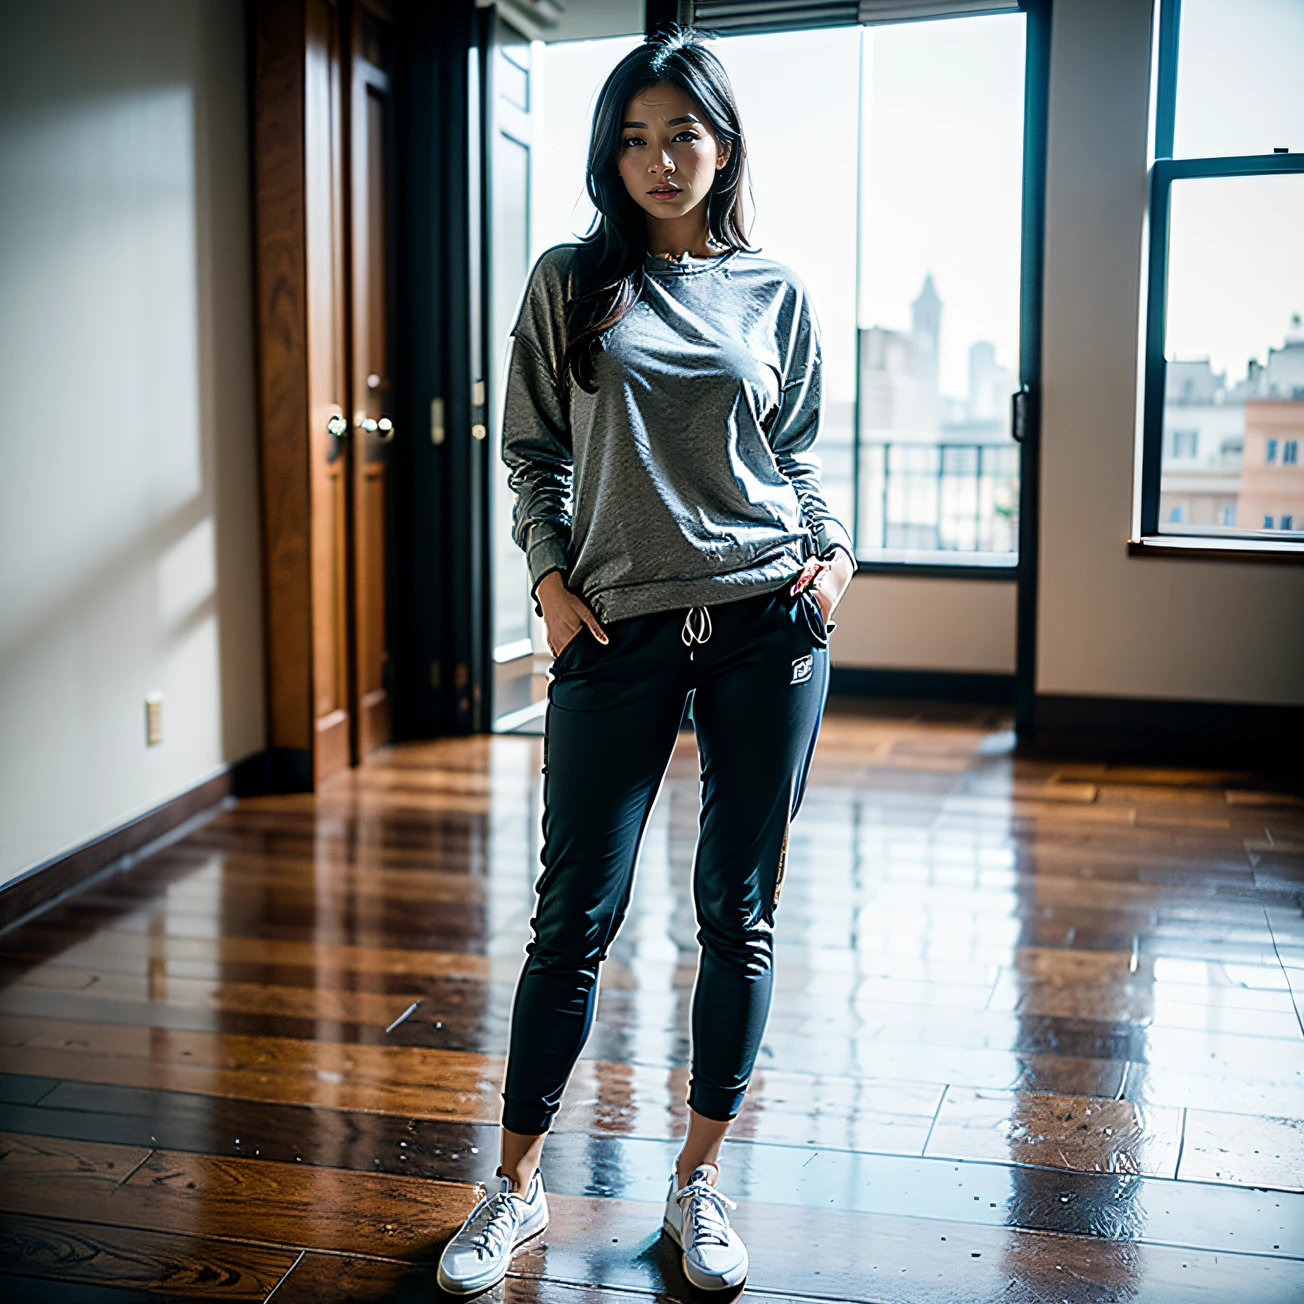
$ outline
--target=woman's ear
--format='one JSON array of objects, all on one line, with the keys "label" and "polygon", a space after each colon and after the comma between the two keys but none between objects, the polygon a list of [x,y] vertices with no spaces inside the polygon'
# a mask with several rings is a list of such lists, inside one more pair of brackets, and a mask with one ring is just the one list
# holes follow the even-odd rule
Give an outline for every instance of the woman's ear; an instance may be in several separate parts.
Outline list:
[{"label": "woman's ear", "polygon": [[717,151],[716,170],[719,171],[725,167],[732,155],[732,145],[728,142],[722,142],[717,145]]}]

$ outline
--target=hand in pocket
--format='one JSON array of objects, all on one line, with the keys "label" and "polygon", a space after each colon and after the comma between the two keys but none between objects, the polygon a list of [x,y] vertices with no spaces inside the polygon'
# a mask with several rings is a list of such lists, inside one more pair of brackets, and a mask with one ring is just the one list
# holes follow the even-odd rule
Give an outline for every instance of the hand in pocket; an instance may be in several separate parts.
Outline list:
[{"label": "hand in pocket", "polygon": [[567,588],[560,572],[554,571],[545,576],[538,586],[537,595],[544,620],[548,645],[554,657],[559,656],[564,649],[586,626],[600,644],[606,645],[609,640],[600,622],[585,602]]}]

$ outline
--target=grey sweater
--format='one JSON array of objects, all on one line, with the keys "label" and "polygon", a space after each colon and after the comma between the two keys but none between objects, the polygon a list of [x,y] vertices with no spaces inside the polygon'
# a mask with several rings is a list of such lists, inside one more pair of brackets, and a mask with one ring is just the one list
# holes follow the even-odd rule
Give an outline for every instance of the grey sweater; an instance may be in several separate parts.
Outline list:
[{"label": "grey sweater", "polygon": [[647,258],[642,292],[631,312],[605,333],[596,364],[597,393],[589,395],[562,372],[566,307],[574,292],[575,245],[549,249],[534,267],[515,331],[505,399],[503,453],[515,496],[514,537],[527,556],[532,588],[557,569],[603,621],[737,599],[782,585],[812,555],[839,546],[852,553],[852,541],[825,501],[812,447],[819,429],[820,351],[816,326],[802,282],[784,265],[741,252],[707,260]]}]

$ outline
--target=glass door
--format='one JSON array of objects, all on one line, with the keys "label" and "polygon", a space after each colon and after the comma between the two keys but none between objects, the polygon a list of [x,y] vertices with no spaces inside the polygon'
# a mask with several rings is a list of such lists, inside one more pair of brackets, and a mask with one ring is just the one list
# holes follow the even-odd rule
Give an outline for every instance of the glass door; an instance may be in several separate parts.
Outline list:
[{"label": "glass door", "polygon": [[588,230],[594,214],[585,192],[585,170],[591,113],[598,89],[613,66],[642,37],[623,35],[593,39],[529,40],[498,18],[492,64],[490,157],[491,193],[490,393],[491,397],[490,489],[494,700],[494,731],[541,731],[549,656],[541,620],[534,614],[524,557],[512,538],[512,497],[501,458],[503,386],[512,330],[530,269],[537,257],[554,244],[574,242]]},{"label": "glass door", "polygon": [[495,727],[510,727],[531,717],[536,708],[531,600],[524,557],[512,539],[512,502],[501,457],[503,393],[509,335],[529,270],[531,258],[529,215],[537,90],[535,85],[531,42],[498,17],[490,56],[489,125],[490,262],[488,387],[489,393],[492,668],[492,698]]},{"label": "glass door", "polygon": [[1018,560],[1020,457],[1011,429],[1011,398],[1020,385],[1021,204],[1024,143],[1025,14],[1015,13],[868,27],[863,34],[857,308],[858,406],[857,549],[864,561],[1014,567]]}]

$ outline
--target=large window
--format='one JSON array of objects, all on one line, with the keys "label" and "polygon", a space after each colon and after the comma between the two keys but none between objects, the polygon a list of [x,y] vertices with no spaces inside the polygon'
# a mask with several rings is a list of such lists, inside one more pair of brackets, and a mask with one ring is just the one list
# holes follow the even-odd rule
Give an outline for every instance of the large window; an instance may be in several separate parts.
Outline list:
[{"label": "large window", "polygon": [[1014,565],[1017,561],[1020,455],[1011,437],[1011,396],[1018,387],[1020,313],[1025,17],[1017,13],[864,28],[861,70],[860,218],[857,266],[858,436],[857,552],[865,561]]},{"label": "large window", "polygon": [[[796,268],[810,290],[821,325],[825,365],[823,428],[819,447],[828,497],[855,534],[862,559],[1013,565],[1016,559],[1019,455],[1010,435],[1010,398],[1018,383],[1025,16],[1013,13],[943,21],[724,36],[714,45],[734,81],[748,137],[755,212],[752,237],[763,253]],[[535,45],[536,141],[529,210],[532,255],[586,230],[593,216],[582,186],[589,119],[600,82],[633,38]],[[784,67],[784,94],[772,93],[775,66]]]},{"label": "large window", "polygon": [[1164,0],[1160,6],[1143,428],[1141,534],[1282,551],[1304,550],[1304,467],[1283,457],[1286,443],[1304,439],[1304,86],[1304,2],[1294,0]]}]

